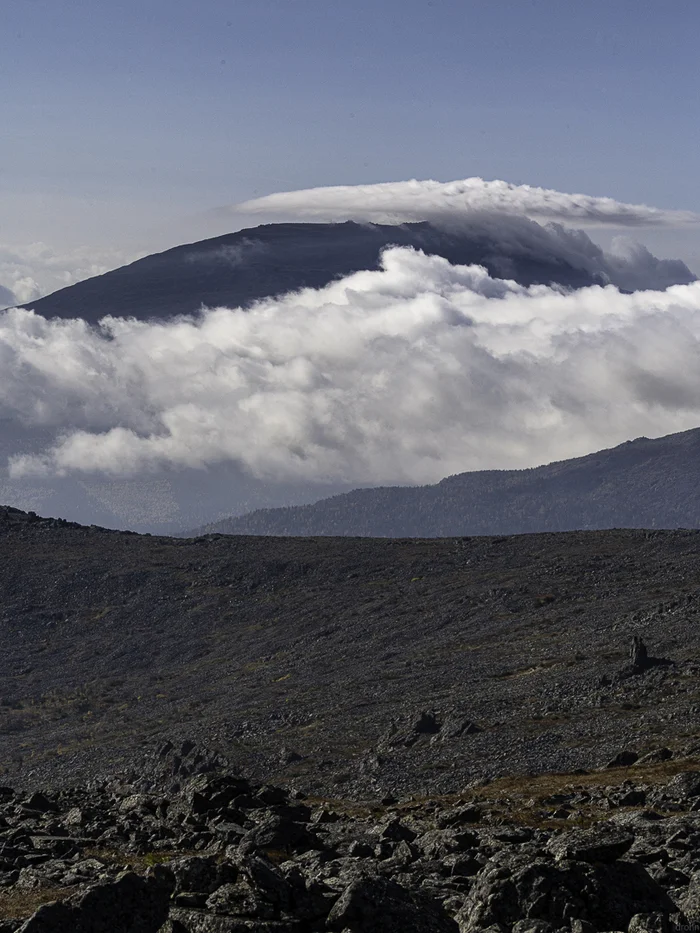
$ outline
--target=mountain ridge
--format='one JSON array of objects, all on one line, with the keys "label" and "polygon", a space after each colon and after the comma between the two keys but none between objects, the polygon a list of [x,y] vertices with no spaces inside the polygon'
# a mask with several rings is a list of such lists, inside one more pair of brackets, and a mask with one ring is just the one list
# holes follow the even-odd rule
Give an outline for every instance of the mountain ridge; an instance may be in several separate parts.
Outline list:
[{"label": "mountain ridge", "polygon": [[373,537],[442,537],[477,534],[502,534],[603,529],[616,527],[687,528],[700,527],[700,428],[652,439],[643,437],[580,457],[522,470],[490,470],[454,474],[430,486],[393,486],[358,489],[308,505],[259,510],[198,528],[198,533],[286,535],[335,535]]},{"label": "mountain ridge", "polygon": [[174,247],[72,285],[23,306],[47,317],[80,317],[96,324],[104,315],[167,318],[196,312],[203,306],[249,307],[255,301],[307,287],[320,288],[337,278],[361,270],[378,268],[381,251],[389,245],[407,246],[444,256],[453,264],[482,264],[495,276],[513,278],[524,285],[557,283],[572,289],[602,283],[601,278],[557,256],[539,257],[518,243],[505,244],[482,232],[441,230],[426,222],[399,224],[345,223],[285,223],[264,225]]}]

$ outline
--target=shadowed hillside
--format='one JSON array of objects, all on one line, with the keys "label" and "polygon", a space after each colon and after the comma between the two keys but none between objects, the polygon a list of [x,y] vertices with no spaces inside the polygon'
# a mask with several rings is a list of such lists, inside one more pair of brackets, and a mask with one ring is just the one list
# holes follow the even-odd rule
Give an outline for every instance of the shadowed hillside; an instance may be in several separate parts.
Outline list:
[{"label": "shadowed hillside", "polygon": [[319,501],[311,505],[261,510],[206,526],[202,531],[254,535],[340,535],[382,537],[439,537],[457,535],[502,534],[624,527],[635,528],[700,528],[700,428],[656,439],[641,438],[587,456],[527,470],[470,472],[454,475],[430,486],[363,489]]},{"label": "shadowed hillside", "polygon": [[[168,741],[209,743],[254,777],[345,793],[452,791],[481,776],[597,766],[631,745],[639,754],[659,743],[679,748],[694,739],[700,691],[700,532],[620,531],[428,540],[296,539],[215,536],[196,539],[160,538],[88,528],[3,509],[0,513],[0,737],[0,765],[8,771],[7,781],[70,781],[140,764],[145,748]],[[651,654],[670,661],[620,679],[635,634],[642,634]]]}]

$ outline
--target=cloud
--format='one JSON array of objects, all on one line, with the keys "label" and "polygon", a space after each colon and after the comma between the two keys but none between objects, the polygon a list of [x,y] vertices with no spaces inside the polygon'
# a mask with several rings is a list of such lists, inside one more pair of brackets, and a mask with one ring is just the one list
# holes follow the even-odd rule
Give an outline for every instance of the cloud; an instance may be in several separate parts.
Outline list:
[{"label": "cloud", "polygon": [[93,276],[101,274],[136,258],[136,253],[115,249],[98,249],[86,248],[58,250],[40,242],[25,244],[0,244],[0,281],[4,287],[0,287],[0,307],[29,303],[47,294]]},{"label": "cloud", "polygon": [[11,476],[91,475],[124,476],[176,467],[204,467],[229,461],[262,480],[368,484],[429,482],[462,470],[527,466],[577,455],[639,435],[658,435],[700,424],[700,282],[626,294],[610,286],[567,291],[545,286],[526,287],[491,276],[480,266],[460,266],[409,248],[385,250],[381,270],[356,273],[316,291],[310,289],[260,303],[248,311],[220,308],[165,323],[105,318],[99,331],[78,320],[46,320],[28,311],[12,310],[0,314],[0,418],[53,432],[55,440],[39,453],[20,453],[11,459]]},{"label": "cloud", "polygon": [[566,193],[527,185],[516,185],[500,180],[486,181],[478,176],[446,183],[430,180],[415,180],[365,185],[322,187],[274,194],[237,204],[234,210],[251,213],[270,213],[332,221],[348,220],[395,223],[423,220],[444,224],[482,213],[499,213],[524,216],[537,221],[552,221],[587,226],[651,227],[700,223],[700,215],[688,211],[670,210],[619,202],[611,198]]},{"label": "cloud", "polygon": [[207,265],[223,264],[233,268],[240,267],[263,256],[268,251],[268,247],[263,242],[246,238],[234,245],[230,244],[223,245],[216,249],[207,248],[195,249],[185,255],[185,262]]},{"label": "cloud", "polygon": [[15,294],[14,291],[7,288],[0,284],[0,309],[1,309],[13,306],[19,303]]}]

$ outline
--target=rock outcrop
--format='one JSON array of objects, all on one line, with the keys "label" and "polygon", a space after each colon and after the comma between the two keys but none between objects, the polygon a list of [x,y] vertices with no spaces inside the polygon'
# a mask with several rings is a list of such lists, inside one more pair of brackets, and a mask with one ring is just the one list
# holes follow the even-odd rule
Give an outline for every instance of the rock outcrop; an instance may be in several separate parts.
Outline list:
[{"label": "rock outcrop", "polygon": [[646,764],[643,780],[634,780],[635,765],[618,784],[602,784],[598,775],[542,776],[477,786],[449,799],[413,798],[391,802],[308,799],[279,787],[254,784],[236,773],[221,770],[190,776],[177,791],[146,780],[117,779],[66,790],[29,793],[0,789],[0,933],[357,933],[586,933],[615,930],[630,933],[665,933],[700,921],[700,773],[689,760]]}]

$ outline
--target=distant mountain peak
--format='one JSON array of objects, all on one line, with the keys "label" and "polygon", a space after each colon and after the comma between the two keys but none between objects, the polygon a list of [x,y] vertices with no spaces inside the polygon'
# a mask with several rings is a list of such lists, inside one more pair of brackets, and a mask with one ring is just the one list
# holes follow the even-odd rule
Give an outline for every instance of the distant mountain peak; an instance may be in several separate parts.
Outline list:
[{"label": "distant mountain peak", "polygon": [[585,266],[546,250],[539,243],[540,255],[530,245],[500,241],[496,231],[441,230],[426,222],[391,225],[347,221],[343,223],[293,223],[267,224],[172,248],[70,286],[27,305],[45,317],[80,317],[94,323],[107,315],[120,317],[165,318],[196,312],[203,306],[247,307],[257,300],[307,287],[321,288],[337,278],[362,270],[378,268],[382,250],[391,245],[411,247],[442,256],[454,264],[483,264],[492,275],[513,278],[524,285],[557,283],[574,289],[603,281]]}]

